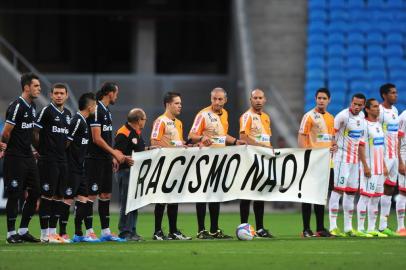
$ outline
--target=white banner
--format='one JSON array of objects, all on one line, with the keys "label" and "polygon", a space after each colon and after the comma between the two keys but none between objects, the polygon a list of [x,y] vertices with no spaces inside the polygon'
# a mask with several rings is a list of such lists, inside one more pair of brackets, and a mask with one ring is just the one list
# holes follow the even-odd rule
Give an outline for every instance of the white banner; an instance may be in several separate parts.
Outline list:
[{"label": "white banner", "polygon": [[126,213],[153,203],[223,202],[239,199],[270,201],[286,201],[311,203],[325,205],[327,200],[330,157],[328,149],[275,149],[276,156],[269,148],[252,146],[231,146],[222,148],[163,148],[150,151],[133,153],[134,164],[131,169],[126,209]]}]

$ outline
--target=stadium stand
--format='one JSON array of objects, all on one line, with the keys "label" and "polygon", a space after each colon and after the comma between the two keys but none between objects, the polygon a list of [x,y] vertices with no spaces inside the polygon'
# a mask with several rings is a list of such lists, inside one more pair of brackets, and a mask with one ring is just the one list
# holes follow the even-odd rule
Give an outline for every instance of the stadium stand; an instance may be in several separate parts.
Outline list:
[{"label": "stadium stand", "polygon": [[334,115],[346,106],[352,94],[358,92],[363,92],[369,97],[379,98],[379,86],[389,81],[396,85],[399,93],[397,106],[400,112],[406,108],[406,56],[405,52],[406,46],[406,1],[402,0],[308,0],[308,14],[307,53],[305,95],[305,111],[314,106],[314,92],[321,87],[328,87],[332,93],[333,101],[328,110]]}]

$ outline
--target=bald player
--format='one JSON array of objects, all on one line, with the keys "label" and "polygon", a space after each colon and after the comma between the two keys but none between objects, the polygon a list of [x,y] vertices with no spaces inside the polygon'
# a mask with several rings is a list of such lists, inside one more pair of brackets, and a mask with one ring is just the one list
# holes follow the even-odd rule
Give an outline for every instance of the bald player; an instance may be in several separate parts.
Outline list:
[{"label": "bald player", "polygon": [[[270,117],[262,110],[266,102],[266,98],[264,92],[260,89],[256,89],[251,92],[250,100],[251,106],[240,118],[240,139],[244,140],[250,145],[266,147],[272,149],[271,138],[271,124]],[[264,238],[273,238],[272,234],[263,226],[264,210],[264,201],[254,201],[253,206],[256,223],[256,231],[257,237]],[[240,217],[241,223],[248,223],[250,200],[241,200],[240,205]]]}]

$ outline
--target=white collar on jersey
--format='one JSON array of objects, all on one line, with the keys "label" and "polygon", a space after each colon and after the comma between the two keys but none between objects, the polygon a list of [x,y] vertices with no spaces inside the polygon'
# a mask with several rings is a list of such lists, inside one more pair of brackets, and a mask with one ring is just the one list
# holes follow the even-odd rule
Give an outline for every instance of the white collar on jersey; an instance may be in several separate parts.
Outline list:
[{"label": "white collar on jersey", "polygon": [[65,113],[64,112],[64,110],[60,111],[52,102],[50,104],[55,110],[61,114]]},{"label": "white collar on jersey", "polygon": [[99,100],[98,103],[103,107],[105,111],[108,111],[107,107]]},{"label": "white collar on jersey", "polygon": [[84,120],[85,123],[86,121],[86,120],[84,116],[79,112],[76,113]]},{"label": "white collar on jersey", "polygon": [[24,102],[26,106],[30,108],[31,106],[22,96],[18,97]]}]

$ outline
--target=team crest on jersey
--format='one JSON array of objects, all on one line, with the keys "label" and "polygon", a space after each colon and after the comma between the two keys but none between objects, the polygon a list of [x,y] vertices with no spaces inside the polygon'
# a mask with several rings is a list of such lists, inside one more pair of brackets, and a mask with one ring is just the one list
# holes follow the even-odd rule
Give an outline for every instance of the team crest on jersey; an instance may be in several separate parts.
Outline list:
[{"label": "team crest on jersey", "polygon": [[67,188],[65,192],[67,196],[68,194],[68,196],[72,195],[72,188]]},{"label": "team crest on jersey", "polygon": [[255,120],[255,121],[259,120],[259,118],[255,116],[254,115],[253,120]]},{"label": "team crest on jersey", "polygon": [[11,187],[15,188],[19,185],[18,184],[17,180],[12,180],[10,184],[11,186]]},{"label": "team crest on jersey", "polygon": [[28,113],[26,112],[25,111],[24,118],[27,118],[28,117]]},{"label": "team crest on jersey", "polygon": [[71,120],[70,116],[68,115],[67,114],[66,119],[67,124],[70,124]]},{"label": "team crest on jersey", "polygon": [[356,122],[357,126],[360,126],[360,120],[357,120],[357,124]]},{"label": "team crest on jersey", "polygon": [[137,138],[133,138],[132,141],[133,144],[138,144],[138,142]]},{"label": "team crest on jersey", "polygon": [[43,186],[43,190],[45,191],[49,191],[50,188],[48,183],[45,183]]},{"label": "team crest on jersey", "polygon": [[95,184],[93,184],[91,188],[93,190],[91,191],[95,191],[94,192],[98,190],[98,186],[95,182]]},{"label": "team crest on jersey", "polygon": [[32,109],[32,116],[35,117],[36,116],[36,112],[35,109]]},{"label": "team crest on jersey", "polygon": [[56,121],[60,121],[60,120],[59,116],[55,116],[57,117],[53,120]]}]

